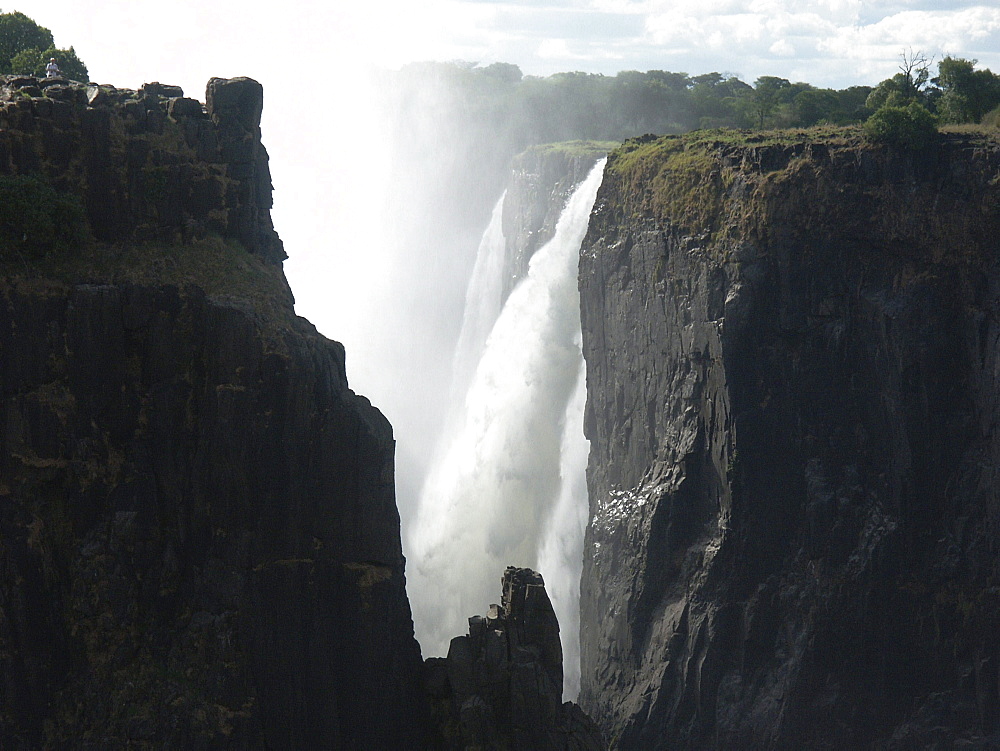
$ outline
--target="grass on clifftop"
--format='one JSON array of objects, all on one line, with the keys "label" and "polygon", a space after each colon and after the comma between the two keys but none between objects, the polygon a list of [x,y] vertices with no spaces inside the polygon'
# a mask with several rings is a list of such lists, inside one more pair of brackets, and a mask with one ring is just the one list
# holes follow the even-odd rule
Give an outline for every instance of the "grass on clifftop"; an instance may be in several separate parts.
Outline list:
[{"label": "grass on clifftop", "polygon": [[63,253],[51,253],[39,258],[29,258],[19,254],[0,253],[0,274],[10,281],[30,286],[92,284],[198,287],[210,296],[246,302],[270,329],[287,328],[294,317],[291,296],[280,265],[268,264],[245,250],[238,242],[209,237],[186,244],[155,243],[118,247],[94,243]]},{"label": "grass on clifftop", "polygon": [[[863,136],[858,126],[827,126],[804,129],[753,131],[725,129],[700,130],[681,135],[647,136],[628,140],[609,155],[608,171],[620,182],[626,215],[634,217],[649,216],[672,223],[684,232],[695,234],[706,232],[713,233],[723,225],[727,208],[726,195],[742,168],[739,152],[744,150],[751,161],[756,150],[778,147],[780,153],[795,153],[807,145],[822,143],[829,147],[844,147],[862,142]],[[757,169],[764,172],[786,168],[789,159],[783,157],[770,164],[768,159],[757,164]]]},{"label": "grass on clifftop", "polygon": [[861,136],[858,126],[821,126],[807,129],[790,129],[762,131],[723,129],[700,130],[681,135],[647,136],[628,140],[612,153],[613,169],[620,174],[624,174],[638,167],[651,158],[658,159],[680,151],[706,154],[717,154],[721,149],[800,145],[807,143],[823,143],[829,145],[848,145],[858,141]]},{"label": "grass on clifftop", "polygon": [[831,149],[862,147],[866,142],[860,126],[819,126],[814,128],[761,131],[718,129],[694,131],[683,135],[649,136],[628,140],[609,155],[608,171],[620,181],[628,216],[651,216],[671,222],[690,233],[713,232],[721,226],[726,205],[726,193],[739,174],[749,171],[766,174],[786,170],[795,158],[806,153],[809,147],[819,144]]},{"label": "grass on clifftop", "polygon": [[593,157],[598,158],[620,146],[619,142],[611,141],[573,140],[569,141],[535,145],[528,148],[524,153],[536,153],[541,155],[558,153],[570,157]]},{"label": "grass on clifftop", "polygon": [[[874,165],[896,164],[896,170],[919,164],[925,172],[939,162],[935,151],[954,153],[981,148],[988,154],[1000,150],[1000,132],[987,128],[949,128],[935,133],[933,140],[920,150],[870,141],[859,126],[766,131],[709,130],[660,137],[648,136],[628,140],[609,155],[605,188],[614,191],[615,216],[610,221],[641,222],[651,220],[685,235],[704,237],[711,244],[739,228],[741,237],[766,236],[771,227],[761,217],[774,217],[787,203],[788,191],[822,189],[835,191],[825,198],[815,195],[817,216],[829,206],[840,205],[844,184],[838,182],[832,171],[836,166],[850,179],[850,167],[866,152]],[[904,205],[907,199],[893,193],[894,199]]]},{"label": "grass on clifftop", "polygon": [[[760,131],[725,129],[699,130],[680,135],[646,136],[627,140],[611,153],[611,167],[616,173],[624,175],[652,161],[658,161],[682,150],[694,154],[715,155],[729,149],[781,146],[804,146],[812,144],[822,144],[829,147],[855,147],[868,143],[859,125],[827,126]],[[995,141],[1000,131],[991,125],[944,125],[937,130],[944,137],[957,136],[979,141]]]},{"label": "grass on clifftop", "polygon": [[714,228],[717,223],[723,191],[732,178],[729,174],[723,175],[717,156],[718,146],[689,136],[644,137],[627,141],[609,155],[607,170],[620,181],[626,216],[645,216],[651,214],[660,219],[669,219],[688,228]]}]

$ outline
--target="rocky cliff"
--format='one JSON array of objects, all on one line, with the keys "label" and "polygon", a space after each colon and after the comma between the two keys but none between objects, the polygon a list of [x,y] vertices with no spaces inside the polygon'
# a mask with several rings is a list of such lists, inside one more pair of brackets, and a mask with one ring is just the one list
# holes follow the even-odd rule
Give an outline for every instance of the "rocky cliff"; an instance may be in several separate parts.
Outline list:
[{"label": "rocky cliff", "polygon": [[558,622],[540,574],[528,569],[508,567],[501,580],[502,602],[490,606],[485,617],[477,615],[469,618],[469,634],[452,638],[447,658],[432,658],[427,661],[427,683],[432,709],[440,734],[439,747],[451,750],[511,751],[525,749],[540,751],[601,751],[605,747],[599,730],[575,703],[562,701],[563,659]]},{"label": "rocky cliff", "polygon": [[185,241],[210,235],[239,240],[247,250],[273,262],[286,257],[270,220],[271,184],[267,153],[261,142],[259,125],[263,99],[262,86],[252,79],[212,79],[207,86],[206,105],[184,96],[180,87],[151,83],[136,91],[52,79],[0,76],[0,175],[28,175],[46,180],[58,191],[79,197],[86,209],[90,229],[97,240],[105,242]]},{"label": "rocky cliff", "polygon": [[[0,255],[0,730],[2,748],[421,748],[426,718],[418,644],[413,638],[394,499],[392,431],[382,414],[348,388],[343,349],[296,316],[280,265],[283,252],[269,221],[270,182],[259,130],[261,87],[249,79],[211,80],[205,108],[173,87],[149,85],[138,92],[4,78],[0,119],[0,186],[7,207],[44,188],[54,213],[3,215]],[[66,216],[80,226],[65,234]]]},{"label": "rocky cliff", "polygon": [[950,133],[919,154],[870,147],[853,131],[816,131],[745,138],[715,134],[633,140],[612,154],[582,252],[580,274],[584,347],[588,371],[587,434],[592,443],[588,475],[591,503],[582,592],[583,705],[618,749],[995,748],[1000,742],[1000,589],[997,398],[1000,388],[1000,271],[996,255],[1000,229],[1000,143],[992,136]]}]

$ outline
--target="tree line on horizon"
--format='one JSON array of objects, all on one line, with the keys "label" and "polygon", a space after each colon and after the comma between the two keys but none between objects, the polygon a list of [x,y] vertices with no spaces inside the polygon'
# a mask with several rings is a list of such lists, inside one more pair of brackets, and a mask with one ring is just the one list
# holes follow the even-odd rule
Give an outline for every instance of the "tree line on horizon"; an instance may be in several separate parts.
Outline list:
[{"label": "tree line on horizon", "polygon": [[507,178],[511,158],[532,145],[579,140],[618,141],[646,134],[677,134],[707,128],[765,129],[864,124],[868,137],[909,149],[920,149],[936,135],[938,124],[976,122],[1000,123],[1000,76],[976,68],[976,61],[949,56],[939,60],[935,77],[929,61],[920,53],[904,52],[898,73],[875,86],[858,85],[836,90],[774,76],[761,76],[750,84],[733,75],[716,72],[695,75],[659,70],[625,71],[612,75],[568,71],[545,77],[525,76],[517,65],[502,62],[483,66],[463,61],[414,63],[382,74],[378,84],[386,135],[393,180],[403,202],[416,193],[439,211],[452,210],[447,222],[469,221],[469,227],[481,227]]},{"label": "tree line on horizon", "polygon": [[618,72],[615,76],[580,72],[559,73],[546,77],[524,76],[518,66],[506,62],[483,66],[463,61],[414,63],[385,76],[390,106],[405,126],[407,115],[428,107],[442,115],[451,114],[463,120],[492,122],[494,134],[503,134],[524,145],[577,139],[618,140],[647,133],[668,134],[708,128],[770,129],[863,123],[883,107],[904,108],[913,103],[926,110],[939,123],[977,123],[1000,105],[1000,77],[987,69],[976,69],[976,61],[948,56],[938,62],[938,76],[931,77],[930,61],[919,53],[903,52],[900,72],[874,87],[861,85],[838,89],[823,88],[774,76],[760,76],[751,85],[732,75],[714,72],[697,75],[659,70]]}]

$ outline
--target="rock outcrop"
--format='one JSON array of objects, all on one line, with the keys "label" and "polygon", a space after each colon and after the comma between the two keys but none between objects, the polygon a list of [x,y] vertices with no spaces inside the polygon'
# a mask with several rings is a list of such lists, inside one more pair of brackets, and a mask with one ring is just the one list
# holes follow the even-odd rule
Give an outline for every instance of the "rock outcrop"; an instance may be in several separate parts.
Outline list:
[{"label": "rock outcrop", "polygon": [[741,141],[713,135],[631,141],[611,156],[582,252],[580,278],[584,347],[588,370],[587,434],[592,443],[588,476],[591,504],[582,592],[583,706],[617,749],[996,748],[1000,742],[1000,561],[996,542],[1000,531],[998,399],[1000,391],[1000,268],[996,260],[1000,227],[1000,142],[988,136],[944,135],[926,152],[905,153],[868,146],[853,130],[827,135],[788,133]]},{"label": "rock outcrop", "polygon": [[348,387],[343,348],[294,315],[268,213],[270,186],[259,136],[260,86],[247,79],[210,82],[207,112],[170,86],[148,85],[137,94],[100,89],[87,105],[85,89],[69,84],[63,100],[22,94],[21,82],[5,79],[0,148],[0,187],[18,186],[10,174],[39,176],[83,204],[93,242],[31,254],[0,247],[0,746],[4,748],[424,748],[427,722],[419,647],[413,637],[394,496],[392,430],[382,414]]},{"label": "rock outcrop", "polygon": [[158,241],[184,242],[214,234],[240,241],[246,249],[274,263],[286,258],[270,218],[272,188],[267,153],[261,142],[260,121],[264,94],[259,83],[248,78],[212,79],[207,86],[207,106],[184,96],[181,88],[152,82],[135,91],[55,79],[38,79],[21,76],[0,76],[0,175],[35,175],[49,181],[57,190],[81,197],[94,235],[99,241],[117,243]]},{"label": "rock outcrop", "polygon": [[508,567],[502,578],[502,604],[490,606],[487,615],[469,618],[469,634],[453,638],[447,658],[434,658],[427,660],[427,684],[444,748],[495,751],[534,749],[541,751],[600,751],[604,746],[598,730],[575,703],[562,701],[563,666],[558,624],[540,574],[528,569]]}]

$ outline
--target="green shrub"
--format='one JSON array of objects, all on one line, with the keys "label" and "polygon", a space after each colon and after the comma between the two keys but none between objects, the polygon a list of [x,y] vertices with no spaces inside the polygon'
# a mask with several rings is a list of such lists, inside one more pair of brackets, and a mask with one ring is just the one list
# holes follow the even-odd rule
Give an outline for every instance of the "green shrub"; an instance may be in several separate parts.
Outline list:
[{"label": "green shrub", "polygon": [[[17,52],[11,60],[9,66],[10,72],[16,75],[37,75],[36,70],[40,65],[42,58],[42,54],[37,48],[30,48]],[[42,69],[44,72],[44,64],[41,64]]]},{"label": "green shrub", "polygon": [[1000,107],[997,107],[989,112],[982,118],[981,123],[985,127],[993,129],[1000,129]]},{"label": "green shrub", "polygon": [[2,176],[0,180],[0,257],[10,258],[14,253],[36,257],[52,252],[63,253],[78,247],[89,240],[90,234],[85,212],[78,197],[58,192],[40,178],[29,176]]},{"label": "green shrub", "polygon": [[51,46],[42,51],[34,48],[30,48],[19,51],[11,60],[9,67],[13,74],[46,77],[46,66],[51,58],[55,58],[62,77],[71,80],[85,82],[89,81],[87,66],[77,57],[74,47],[64,50]]},{"label": "green shrub", "polygon": [[904,149],[913,150],[924,148],[932,142],[937,132],[936,119],[926,108],[915,102],[911,102],[905,106],[886,105],[879,108],[865,123],[864,130],[868,138],[874,141],[893,145]]}]

